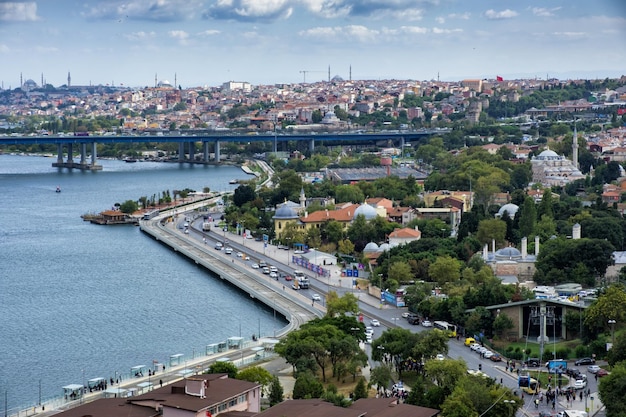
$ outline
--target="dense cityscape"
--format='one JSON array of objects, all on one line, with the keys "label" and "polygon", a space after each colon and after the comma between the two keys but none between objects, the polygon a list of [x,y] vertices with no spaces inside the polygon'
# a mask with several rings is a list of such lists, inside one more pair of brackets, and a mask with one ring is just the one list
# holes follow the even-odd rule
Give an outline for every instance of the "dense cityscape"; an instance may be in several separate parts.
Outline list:
[{"label": "dense cityscape", "polygon": [[[346,277],[358,276],[349,286],[390,308],[402,310],[402,319],[372,313],[368,322],[357,322],[363,300],[331,289],[311,302],[324,302],[325,313],[287,334],[275,345],[275,352],[293,368],[294,385],[287,402],[277,378],[259,366],[243,369],[218,361],[204,374],[127,399],[100,399],[86,406],[91,416],[107,415],[106,400],[138,415],[174,415],[175,403],[189,415],[242,411],[261,417],[288,415],[335,415],[343,409],[375,415],[464,416],[538,416],[557,415],[572,417],[595,415],[618,416],[625,412],[620,386],[626,379],[626,249],[626,78],[590,80],[524,79],[470,79],[455,81],[347,80],[329,75],[325,82],[265,85],[228,81],[218,87],[181,88],[177,81],[157,80],[143,88],[108,85],[74,86],[68,72],[66,85],[57,86],[25,79],[19,88],[0,91],[0,153],[54,154],[53,145],[2,145],[2,137],[100,136],[149,135],[152,143],[98,144],[98,156],[138,161],[154,160],[155,152],[175,159],[179,147],[157,141],[160,136],[222,134],[226,136],[308,134],[317,141],[314,150],[302,141],[286,141],[275,153],[270,142],[240,140],[226,144],[219,162],[240,163],[257,173],[254,180],[243,180],[231,195],[220,196],[224,205],[214,226],[205,214],[199,230],[204,240],[249,231],[261,246],[264,239],[322,270],[336,268]],[[181,188],[120,203],[122,215],[133,216],[204,190],[192,190]],[[390,140],[356,143],[323,138],[348,133],[388,132]],[[398,407],[392,415],[373,405],[373,399],[393,398]],[[405,132],[428,131],[424,138],[406,144],[393,141]],[[287,266],[276,279],[299,291]],[[259,263],[248,262],[250,275],[259,274]],[[251,243],[238,257],[256,256]],[[479,352],[478,369],[470,369],[475,350]],[[79,407],[60,415],[86,415]],[[162,219],[163,226],[176,220],[169,214]],[[265,392],[270,402],[261,404],[260,393]],[[187,220],[178,233],[188,235]],[[593,396],[605,406],[595,410]],[[70,391],[81,398],[83,386]],[[220,397],[205,395],[215,387]],[[215,373],[228,373],[228,378],[216,378]],[[325,411],[314,410],[322,402]],[[202,239],[192,243],[203,248]]]}]

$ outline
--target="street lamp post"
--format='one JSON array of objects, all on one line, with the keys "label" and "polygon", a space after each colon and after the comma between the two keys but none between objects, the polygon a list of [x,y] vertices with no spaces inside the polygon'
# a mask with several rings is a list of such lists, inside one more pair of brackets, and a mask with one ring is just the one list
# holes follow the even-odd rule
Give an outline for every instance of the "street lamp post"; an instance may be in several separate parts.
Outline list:
[{"label": "street lamp post", "polygon": [[614,328],[617,320],[611,319],[607,321],[609,322],[608,323],[611,327],[611,336],[612,344],[611,348],[613,348],[614,344]]}]

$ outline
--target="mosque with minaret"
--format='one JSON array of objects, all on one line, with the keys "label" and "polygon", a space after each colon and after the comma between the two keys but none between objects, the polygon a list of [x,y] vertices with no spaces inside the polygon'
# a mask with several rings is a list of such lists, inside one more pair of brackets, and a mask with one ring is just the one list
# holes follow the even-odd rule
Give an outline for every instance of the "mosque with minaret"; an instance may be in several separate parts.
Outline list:
[{"label": "mosque with minaret", "polygon": [[584,179],[585,175],[580,171],[578,161],[578,139],[576,126],[574,126],[573,142],[572,147],[572,160],[566,159],[563,155],[559,155],[549,148],[543,151],[537,156],[533,157],[531,160],[533,182],[541,184],[546,187],[563,186],[569,183],[580,179]]}]

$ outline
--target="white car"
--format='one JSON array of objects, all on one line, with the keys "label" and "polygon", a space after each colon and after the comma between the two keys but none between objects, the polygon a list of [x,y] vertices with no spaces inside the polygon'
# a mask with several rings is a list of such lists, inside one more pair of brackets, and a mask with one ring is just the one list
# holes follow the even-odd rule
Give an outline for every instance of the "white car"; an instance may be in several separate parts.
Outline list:
[{"label": "white car", "polygon": [[319,294],[313,294],[312,296],[312,300],[315,301],[321,302],[321,298]]},{"label": "white car", "polygon": [[574,389],[578,390],[586,388],[587,384],[587,381],[583,379],[577,379],[574,384]]},{"label": "white car", "polygon": [[437,354],[436,356],[436,360],[443,361],[445,358],[446,357],[442,354]]},{"label": "white car", "polygon": [[590,365],[589,367],[588,365],[587,371],[594,374],[598,372],[600,368],[598,365]]},{"label": "white car", "polygon": [[495,354],[491,351],[488,350],[483,353],[483,357],[487,359],[491,358],[491,357]]},{"label": "white car", "polygon": [[366,335],[370,335],[373,334],[373,328],[371,327],[366,327],[365,332]]},{"label": "white car", "polygon": [[425,321],[421,321],[423,322],[421,323],[423,327],[431,327],[433,326],[431,322],[427,320],[423,320]]},{"label": "white car", "polygon": [[242,252],[237,252],[236,256],[240,258],[242,258],[244,256]]},{"label": "white car", "polygon": [[270,278],[278,279],[278,274],[275,272],[270,272],[269,277],[270,275]]},{"label": "white car", "polygon": [[380,325],[380,324],[379,320],[375,319],[372,319],[370,322],[371,326],[375,327],[379,327]]},{"label": "white car", "polygon": [[253,263],[252,265],[251,263],[251,268],[254,269],[259,269],[259,264],[255,263]]},{"label": "white car", "polygon": [[402,314],[402,318],[407,318],[409,317],[411,313],[407,312],[403,312]]}]

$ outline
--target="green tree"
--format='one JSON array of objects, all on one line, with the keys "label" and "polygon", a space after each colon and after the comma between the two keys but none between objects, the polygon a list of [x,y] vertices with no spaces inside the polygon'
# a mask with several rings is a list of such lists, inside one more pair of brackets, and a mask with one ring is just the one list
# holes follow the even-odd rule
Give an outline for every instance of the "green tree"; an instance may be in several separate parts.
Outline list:
[{"label": "green tree", "polygon": [[542,196],[542,199],[537,208],[537,217],[540,218],[545,215],[550,218],[554,218],[554,207],[553,209],[554,202],[551,189],[545,189]]},{"label": "green tree", "polygon": [[367,398],[368,396],[368,392],[367,392],[365,379],[361,377],[358,381],[353,394],[353,401],[355,401],[362,398]]},{"label": "green tree", "polygon": [[507,224],[503,221],[499,219],[486,219],[480,221],[478,225],[477,239],[479,240],[482,245],[487,244],[491,244],[492,240],[495,240],[498,247],[502,246],[505,241],[506,230]]},{"label": "green tree", "polygon": [[531,197],[527,196],[524,200],[524,202],[520,209],[519,222],[519,231],[521,237],[528,237],[533,236],[536,222],[537,218],[537,214],[536,207],[534,201]]},{"label": "green tree", "polygon": [[277,376],[273,376],[269,386],[269,402],[271,407],[283,401],[283,388]]},{"label": "green tree", "polygon": [[327,293],[326,299],[327,317],[334,317],[350,313],[354,314],[358,313],[359,309],[358,304],[358,300],[353,293],[346,292],[343,296],[339,297],[336,291],[331,291]]},{"label": "green tree", "polygon": [[242,184],[237,187],[234,191],[233,196],[233,202],[236,206],[241,207],[246,203],[252,201],[256,199],[256,193],[254,187],[247,185]]},{"label": "green tree", "polygon": [[246,368],[238,372],[236,378],[240,380],[244,380],[250,382],[257,383],[261,385],[261,392],[267,392],[274,378],[272,374],[267,370],[259,366],[254,366],[252,367]]},{"label": "green tree", "polygon": [[388,387],[390,382],[392,378],[391,369],[387,366],[378,366],[371,369],[370,376],[370,383],[377,386],[378,391],[384,393],[384,390]]},{"label": "green tree", "polygon": [[440,256],[429,266],[429,276],[440,285],[443,285],[449,282],[455,282],[459,280],[460,274],[461,262],[449,256]]},{"label": "green tree", "polygon": [[608,320],[614,320],[618,323],[624,323],[626,319],[626,291],[622,285],[616,284],[608,287],[604,293],[598,296],[597,300],[590,306],[587,309],[585,313],[585,324],[590,327],[598,327],[604,330],[609,330]]},{"label": "green tree", "polygon": [[[413,280],[413,274],[411,268],[409,264],[405,262],[393,262],[389,268],[388,273],[388,284],[390,287],[390,291],[395,291],[399,283],[405,283]],[[390,283],[389,281],[393,281],[395,284],[395,286]]]},{"label": "green tree", "polygon": [[346,255],[350,255],[354,253],[354,244],[348,239],[344,239],[338,242],[338,248],[339,252]]},{"label": "green tree", "polygon": [[324,393],[324,388],[321,382],[320,382],[309,372],[303,372],[297,375],[294,385],[293,392],[293,399],[302,399],[321,398]]},{"label": "green tree", "polygon": [[512,319],[508,315],[504,314],[498,314],[493,323],[493,330],[496,335],[501,339],[505,333],[505,332],[513,328],[514,326]]},{"label": "green tree", "polygon": [[602,401],[606,408],[606,413],[607,417],[621,417],[626,415],[626,401],[624,401],[624,392],[626,392],[626,361],[623,361],[616,364],[613,368],[610,374],[604,377],[599,385],[599,394]]},{"label": "green tree", "polygon": [[324,223],[321,227],[321,235],[322,239],[326,242],[338,243],[339,241],[343,239],[344,231],[343,226],[341,223],[334,220],[329,221]]},{"label": "green tree", "polygon": [[139,206],[137,202],[133,200],[126,200],[126,201],[122,203],[119,207],[120,211],[123,213],[127,214],[131,214],[138,210]]},{"label": "green tree", "polygon": [[224,373],[228,374],[228,377],[232,379],[236,379],[238,371],[238,368],[231,362],[215,362],[209,367],[208,374],[215,374]]}]

